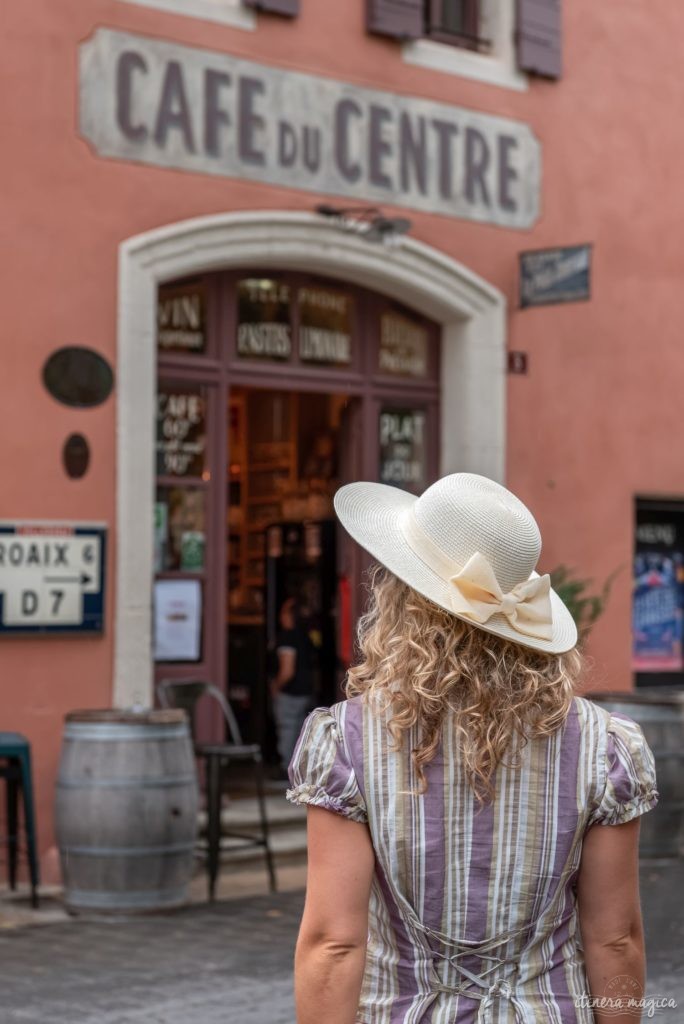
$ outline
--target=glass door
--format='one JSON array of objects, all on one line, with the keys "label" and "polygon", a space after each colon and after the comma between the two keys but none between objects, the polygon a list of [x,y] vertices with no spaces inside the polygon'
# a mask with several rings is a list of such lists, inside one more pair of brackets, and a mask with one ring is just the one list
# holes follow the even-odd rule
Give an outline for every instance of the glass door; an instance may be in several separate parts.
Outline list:
[{"label": "glass door", "polygon": [[[362,576],[369,560],[335,523],[332,496],[339,485],[354,479],[377,480],[418,494],[437,477],[439,458],[439,330],[436,324],[392,299],[349,284],[298,272],[249,267],[160,285],[158,313],[157,487],[155,509],[154,649],[156,678],[191,678],[213,682],[228,694],[247,740],[261,742],[267,760],[274,744],[269,683],[282,606],[295,593],[313,649],[314,700],[326,705],[340,698],[339,685],[353,656],[353,633],[364,602]],[[223,723],[200,709],[200,731],[203,740],[222,739]]]},{"label": "glass door", "polygon": [[157,477],[154,513],[154,659],[157,678],[188,678],[214,682],[222,677],[221,655],[213,626],[220,601],[220,591],[211,567],[220,556],[221,538],[217,526],[216,488],[220,481],[220,446],[216,433],[216,422],[220,415],[218,388],[210,383],[192,380],[191,376],[166,374],[159,379],[157,401],[156,471]]}]

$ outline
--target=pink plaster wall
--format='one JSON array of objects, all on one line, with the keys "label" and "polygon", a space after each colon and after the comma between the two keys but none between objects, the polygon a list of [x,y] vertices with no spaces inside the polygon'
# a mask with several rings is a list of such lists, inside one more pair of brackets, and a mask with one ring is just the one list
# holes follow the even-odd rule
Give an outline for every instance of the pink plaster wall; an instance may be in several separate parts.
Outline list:
[{"label": "pink plaster wall", "polygon": [[[318,196],[262,185],[99,159],[77,135],[77,46],[101,25],[240,55],[260,61],[517,118],[530,124],[543,146],[542,216],[532,231],[515,231],[413,212],[413,237],[444,250],[499,287],[509,299],[509,347],[529,352],[530,375],[509,378],[507,482],[536,512],[545,538],[543,569],[564,561],[598,580],[623,565],[609,609],[593,634],[594,687],[630,688],[630,598],[633,495],[684,492],[679,450],[679,378],[684,368],[680,337],[684,308],[681,245],[684,192],[678,186],[684,152],[684,134],[678,128],[684,90],[674,41],[684,36],[684,5],[662,5],[656,17],[639,0],[622,0],[619,19],[608,6],[585,0],[565,4],[565,76],[560,83],[533,81],[527,93],[515,92],[403,64],[397,44],[364,34],[364,0],[304,0],[298,22],[261,15],[257,32],[246,32],[109,0],[38,0],[5,6],[0,81],[2,248],[0,263],[3,299],[0,518],[93,518],[110,523],[106,636],[89,640],[3,641],[0,650],[3,728],[22,730],[31,740],[36,758],[39,818],[44,848],[50,842],[53,787],[63,712],[80,705],[108,705],[111,691],[115,475],[114,399],[94,411],[62,408],[41,388],[40,371],[47,354],[62,344],[88,344],[115,362],[116,249],[123,239],[156,226],[202,214],[235,209],[311,209]],[[516,312],[517,255],[522,249],[593,241],[595,254],[592,302]],[[61,442],[73,430],[83,431],[92,445],[92,467],[82,481],[67,481],[60,466]]]}]

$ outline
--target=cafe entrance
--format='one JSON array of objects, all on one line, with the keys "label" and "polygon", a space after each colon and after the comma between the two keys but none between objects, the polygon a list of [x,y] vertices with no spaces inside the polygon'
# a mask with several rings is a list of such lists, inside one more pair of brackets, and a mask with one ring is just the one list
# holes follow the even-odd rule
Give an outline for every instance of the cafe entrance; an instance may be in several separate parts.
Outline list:
[{"label": "cafe entrance", "polygon": [[[419,493],[437,476],[439,463],[439,328],[428,319],[379,294],[309,274],[247,270],[210,274],[165,285],[159,288],[157,336],[158,363],[155,539],[154,651],[157,678],[196,678],[217,682],[228,694],[246,739],[261,742],[268,761],[277,762],[270,687],[284,604],[296,596],[313,650],[312,703],[329,704],[340,698],[340,685],[353,654],[353,629],[363,601],[359,585],[367,562],[334,521],[332,498],[337,486],[354,479],[378,480]],[[220,724],[208,718],[200,724],[207,739],[220,739]]]}]

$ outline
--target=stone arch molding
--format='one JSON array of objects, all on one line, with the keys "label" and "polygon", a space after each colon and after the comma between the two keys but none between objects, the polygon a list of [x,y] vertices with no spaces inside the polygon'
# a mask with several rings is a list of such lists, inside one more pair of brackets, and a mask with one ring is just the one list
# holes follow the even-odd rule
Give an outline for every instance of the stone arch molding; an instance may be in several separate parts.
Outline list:
[{"label": "stone arch molding", "polygon": [[503,481],[505,445],[505,299],[497,289],[445,254],[409,237],[394,249],[373,244],[314,215],[287,211],[263,211],[220,214],[174,223],[128,239],[121,244],[119,254],[117,432],[117,521],[113,705],[151,704],[153,698],[152,625],[154,463],[156,371],[156,289],[160,282],[208,270],[262,264],[274,268],[309,270],[371,288],[395,298],[443,324],[441,472],[472,471]]}]

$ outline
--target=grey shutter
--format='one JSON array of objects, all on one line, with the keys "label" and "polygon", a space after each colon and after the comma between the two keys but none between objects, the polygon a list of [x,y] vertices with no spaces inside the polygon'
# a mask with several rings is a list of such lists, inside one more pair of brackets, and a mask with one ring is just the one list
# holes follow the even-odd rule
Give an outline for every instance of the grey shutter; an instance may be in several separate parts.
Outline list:
[{"label": "grey shutter", "polygon": [[299,13],[299,0],[244,0],[246,6],[260,10],[264,12],[278,14],[290,17],[297,17]]},{"label": "grey shutter", "polygon": [[367,27],[369,32],[385,35],[399,39],[413,39],[421,37],[424,33],[424,0],[366,0],[367,6]]},{"label": "grey shutter", "polygon": [[561,0],[517,0],[517,26],[518,66],[522,70],[552,78],[560,78],[562,71],[562,31]]}]

